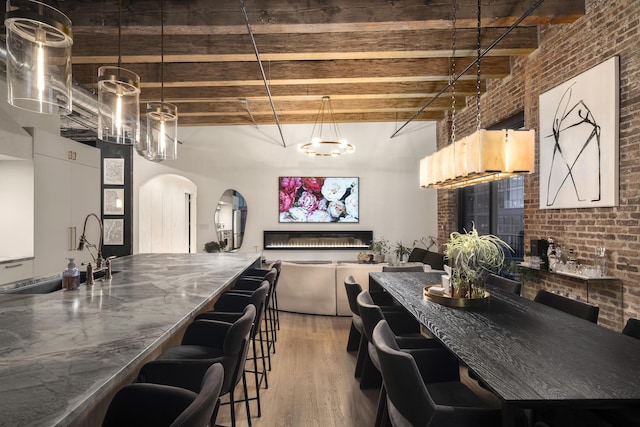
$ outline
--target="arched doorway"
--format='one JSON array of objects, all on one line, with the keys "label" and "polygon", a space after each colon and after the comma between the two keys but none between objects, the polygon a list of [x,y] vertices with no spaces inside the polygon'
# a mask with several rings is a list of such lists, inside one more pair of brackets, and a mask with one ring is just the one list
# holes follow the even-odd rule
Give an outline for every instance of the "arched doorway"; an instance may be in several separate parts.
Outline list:
[{"label": "arched doorway", "polygon": [[196,206],[197,186],[187,178],[172,174],[167,174],[154,177],[141,185],[139,193],[139,252],[144,253],[197,253],[196,240]]}]

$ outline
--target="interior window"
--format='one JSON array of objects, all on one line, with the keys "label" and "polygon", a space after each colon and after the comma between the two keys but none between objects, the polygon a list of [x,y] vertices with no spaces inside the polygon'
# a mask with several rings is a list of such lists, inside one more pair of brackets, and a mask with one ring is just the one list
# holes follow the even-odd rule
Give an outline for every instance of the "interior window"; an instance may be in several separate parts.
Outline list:
[{"label": "interior window", "polygon": [[[524,176],[517,176],[511,178],[462,188],[458,190],[459,222],[460,232],[471,229],[472,221],[480,234],[495,234],[506,242],[514,249],[514,253],[511,254],[514,260],[522,260],[524,253]],[[524,113],[522,112],[514,116],[487,129],[522,129],[524,125]]]}]

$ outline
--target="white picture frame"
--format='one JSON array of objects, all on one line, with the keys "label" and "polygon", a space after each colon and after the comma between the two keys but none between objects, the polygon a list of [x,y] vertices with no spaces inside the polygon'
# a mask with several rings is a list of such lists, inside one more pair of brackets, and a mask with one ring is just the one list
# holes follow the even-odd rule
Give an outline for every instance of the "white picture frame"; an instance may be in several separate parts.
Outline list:
[{"label": "white picture frame", "polygon": [[124,188],[105,188],[103,191],[103,211],[104,215],[124,215]]},{"label": "white picture frame", "polygon": [[103,245],[124,245],[124,219],[104,219],[103,222],[104,231],[103,238]]},{"label": "white picture frame", "polygon": [[539,209],[548,209],[609,207],[618,206],[619,202],[619,56],[611,58],[562,84],[540,95],[539,109],[540,119],[539,146],[539,174],[540,178]]},{"label": "white picture frame", "polygon": [[124,162],[125,162],[123,158],[105,158],[103,161],[103,185],[124,185]]}]

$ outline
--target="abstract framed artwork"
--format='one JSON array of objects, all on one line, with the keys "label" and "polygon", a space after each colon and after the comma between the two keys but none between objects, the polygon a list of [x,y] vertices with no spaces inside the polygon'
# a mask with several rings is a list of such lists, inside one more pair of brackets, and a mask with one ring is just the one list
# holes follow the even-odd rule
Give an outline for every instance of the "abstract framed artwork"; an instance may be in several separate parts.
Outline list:
[{"label": "abstract framed artwork", "polygon": [[104,158],[103,165],[103,185],[124,185],[124,166],[125,162],[123,158]]},{"label": "abstract framed artwork", "polygon": [[105,245],[124,245],[124,219],[104,219],[103,224],[104,228],[103,243]]},{"label": "abstract framed artwork", "polygon": [[540,113],[539,151],[540,159],[540,192],[539,205],[540,209],[611,207],[619,204],[619,57],[613,57],[589,70],[540,95],[539,109]]},{"label": "abstract framed artwork", "polygon": [[103,211],[104,215],[124,215],[124,188],[105,188],[103,192]]},{"label": "abstract framed artwork", "polygon": [[359,223],[359,179],[355,177],[279,177],[279,222],[322,223]]}]

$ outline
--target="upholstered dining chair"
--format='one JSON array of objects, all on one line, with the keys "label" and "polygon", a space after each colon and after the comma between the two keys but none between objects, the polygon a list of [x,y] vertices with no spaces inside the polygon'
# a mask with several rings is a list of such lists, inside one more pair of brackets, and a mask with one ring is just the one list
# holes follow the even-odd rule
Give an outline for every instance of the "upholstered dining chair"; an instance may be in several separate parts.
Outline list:
[{"label": "upholstered dining chair", "polygon": [[512,293],[517,295],[521,295],[522,283],[505,277],[494,274],[490,274],[487,279],[486,282],[487,285],[491,285],[499,288],[505,291],[505,292]]},{"label": "upholstered dining chair", "polygon": [[[356,366],[354,375],[357,379],[361,377],[363,367],[367,351],[367,340],[363,333],[362,326],[362,320],[360,316],[357,300],[358,295],[363,291],[362,286],[357,282],[353,276],[346,276],[344,282],[349,306],[352,313],[352,323],[348,339],[347,347],[347,351],[357,350]],[[393,303],[393,299],[388,293],[380,291],[370,292],[371,297],[376,305],[380,306],[385,311],[406,311],[403,307]]]},{"label": "upholstered dining chair", "polygon": [[362,335],[362,321],[360,317],[356,300],[357,296],[362,290],[361,286],[356,281],[354,277],[352,275],[345,277],[344,284],[350,309],[352,313],[352,320],[349,334],[347,342],[347,351],[357,351]]},{"label": "upholstered dining chair", "polygon": [[[161,384],[184,388],[195,392],[199,390],[202,379],[208,368],[215,363],[221,363],[225,373],[220,396],[229,395],[229,401],[232,426],[236,427],[235,408],[235,388],[242,378],[244,395],[247,395],[246,377],[244,369],[248,348],[248,342],[252,324],[255,320],[256,310],[253,305],[248,305],[239,319],[232,323],[208,320],[194,320],[187,328],[183,337],[181,345],[174,346],[167,349],[155,360],[147,363],[141,368],[138,378],[138,382]],[[249,401],[245,398],[245,405],[249,427],[251,424],[251,417],[249,405]]]},{"label": "upholstered dining chair", "polygon": [[386,391],[387,411],[391,424],[395,427],[423,426],[428,427],[493,427],[502,425],[500,408],[490,406],[460,381],[438,381],[441,367],[438,358],[447,350],[412,350],[411,354],[401,350],[387,321],[383,320],[374,328],[372,340],[378,356]]},{"label": "upholstered dining chair", "polygon": [[[242,315],[245,308],[250,304],[256,307],[256,319],[251,328],[250,336],[251,340],[251,355],[252,369],[245,368],[245,373],[253,373],[255,382],[256,392],[256,397],[245,396],[245,399],[256,400],[258,415],[259,418],[262,414],[261,410],[260,389],[264,380],[265,388],[268,388],[267,370],[266,363],[266,355],[261,325],[263,312],[265,308],[267,295],[270,285],[268,281],[264,280],[261,286],[251,293],[238,293],[231,291],[227,291],[221,295],[214,305],[214,310],[202,313],[196,316],[195,320],[203,319],[220,321],[232,323],[238,320]],[[259,368],[258,361],[259,357],[261,361],[262,369]],[[260,346],[260,352],[258,353],[258,343]]]},{"label": "upholstered dining chair", "polygon": [[[629,408],[615,409],[605,409],[593,410],[593,412],[613,426],[636,427],[640,427],[640,408],[630,407]],[[629,318],[626,323],[621,333],[640,340],[640,319],[633,318]]]},{"label": "upholstered dining chair", "polygon": [[[404,349],[425,348],[443,348],[437,340],[427,338],[421,335],[419,324],[412,315],[405,311],[396,310],[392,311],[383,311],[381,307],[376,305],[369,291],[364,290],[356,297],[358,308],[362,322],[365,341],[364,358],[361,375],[360,388],[366,388],[377,387],[381,380],[378,367],[375,362],[376,354],[371,343],[373,330],[379,321],[387,320],[394,333],[395,338],[399,346]],[[455,361],[453,369],[458,376],[458,365]],[[443,375],[450,378],[449,374],[443,367]]]},{"label": "upholstered dining chair", "polygon": [[597,323],[599,311],[599,307],[588,303],[576,300],[557,294],[552,293],[546,290],[540,289],[533,300],[543,304],[565,312],[572,315],[589,321],[593,323]]},{"label": "upholstered dining chair", "polygon": [[381,375],[381,369],[377,353],[372,343],[372,335],[376,325],[381,321],[386,319],[394,330],[394,338],[400,347],[404,349],[424,349],[433,348],[439,351],[439,360],[440,367],[437,378],[432,378],[433,381],[459,380],[459,366],[457,360],[450,353],[446,352],[436,340],[424,338],[419,333],[419,326],[413,317],[408,313],[395,311],[391,312],[383,312],[380,306],[375,305],[368,291],[362,291],[357,298],[357,302],[363,326],[363,332],[366,344],[360,387],[365,388],[371,388],[381,385],[376,416],[375,426],[378,427],[384,424],[386,409],[386,393]]},{"label": "upholstered dining chair", "polygon": [[158,427],[166,426],[173,427],[205,427],[215,421],[215,412],[224,377],[224,368],[219,362],[210,366],[205,373],[198,393],[183,388],[157,384],[135,383],[124,387],[115,394],[107,410],[103,423],[103,427],[119,427],[127,425]]},{"label": "upholstered dining chair", "polygon": [[635,338],[640,339],[640,319],[634,318],[629,318],[622,331],[622,334],[634,337]]}]

